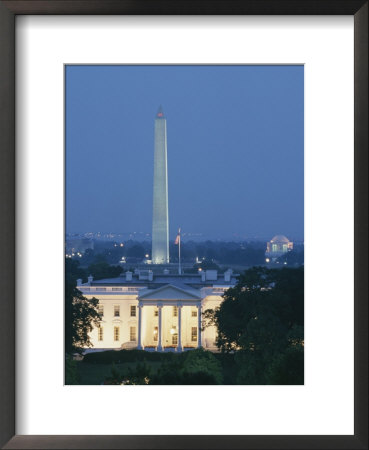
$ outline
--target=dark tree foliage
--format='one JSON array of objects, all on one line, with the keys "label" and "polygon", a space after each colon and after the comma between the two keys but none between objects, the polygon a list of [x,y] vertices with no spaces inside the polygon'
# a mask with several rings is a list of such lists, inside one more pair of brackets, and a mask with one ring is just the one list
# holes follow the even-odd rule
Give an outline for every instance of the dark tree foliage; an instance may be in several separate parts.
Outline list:
[{"label": "dark tree foliage", "polygon": [[235,287],[227,290],[224,295],[224,300],[219,308],[215,311],[209,310],[204,313],[204,325],[212,324],[216,325],[218,332],[217,345],[222,352],[235,352],[235,357],[238,367],[237,384],[300,384],[303,379],[303,336],[304,314],[304,273],[303,268],[292,269],[286,268],[280,270],[261,267],[255,267],[245,272]]},{"label": "dark tree foliage", "polygon": [[175,385],[207,385],[222,384],[223,379],[221,363],[218,360],[211,352],[201,349],[197,349],[179,354],[157,354],[160,356],[161,364],[156,373],[152,373],[150,366],[146,363],[145,359],[137,364],[134,368],[129,366],[120,373],[113,363],[112,376],[105,378],[105,384],[117,384],[121,385],[134,384]]},{"label": "dark tree foliage", "polygon": [[191,242],[192,241],[184,243],[181,250],[182,252],[183,259],[197,257],[204,262],[213,262],[219,264],[233,264],[245,266],[250,266],[263,264],[265,260],[265,242],[226,242],[208,241],[199,243]]},{"label": "dark tree foliage", "polygon": [[80,384],[80,377],[77,369],[77,365],[76,361],[74,361],[70,355],[67,355],[66,359],[65,360],[65,384],[68,385],[76,385]]},{"label": "dark tree foliage", "polygon": [[209,269],[212,270],[216,270],[220,271],[221,270],[219,266],[215,263],[211,261],[207,260],[205,260],[199,263],[195,264],[194,263],[193,269],[195,269],[194,272],[197,273],[199,268],[203,269],[201,270],[205,270]]},{"label": "dark tree foliage", "polygon": [[89,335],[94,326],[98,326],[100,322],[101,318],[98,312],[98,299],[94,298],[88,300],[76,287],[76,280],[79,278],[86,278],[86,272],[79,268],[79,262],[71,259],[66,259],[65,263],[65,354],[82,353],[82,347],[92,347]]},{"label": "dark tree foliage", "polygon": [[98,312],[98,305],[99,301],[97,298],[87,299],[77,288],[70,284],[66,286],[65,299],[65,350],[67,354],[82,353],[82,347],[92,347],[89,335],[93,328],[99,325],[101,318]]},{"label": "dark tree foliage", "polygon": [[288,252],[281,256],[277,259],[277,262],[281,264],[286,263],[291,267],[295,266],[299,266],[304,264],[304,247],[300,245],[301,246],[296,246],[293,250]]},{"label": "dark tree foliage", "polygon": [[[205,264],[226,264],[245,266],[252,266],[264,264],[266,246],[265,242],[239,242],[211,241],[209,240],[204,242],[184,241],[181,242],[181,258],[182,262],[193,263],[196,257]],[[146,254],[151,255],[151,241],[137,241],[129,240],[123,243],[108,241],[95,241],[94,245],[94,249],[87,249],[81,257],[75,256],[81,263],[83,267],[102,262],[113,265],[117,265],[124,256],[127,262],[141,263],[144,259]],[[178,245],[174,245],[174,241],[172,239],[169,244],[170,258],[172,262],[178,262]]]},{"label": "dark tree foliage", "polygon": [[105,378],[104,384],[113,385],[144,385],[149,384],[150,379],[151,375],[151,371],[150,366],[147,365],[146,361],[141,362],[143,363],[139,363],[133,368],[128,366],[121,374],[118,370],[114,363],[113,363],[111,371],[111,376]]},{"label": "dark tree foliage", "polygon": [[94,278],[94,280],[98,280],[106,278],[115,278],[119,276],[123,271],[123,269],[119,266],[112,266],[105,262],[97,262],[97,263],[89,265],[87,269],[87,273],[92,275]]},{"label": "dark tree foliage", "polygon": [[85,283],[89,275],[93,276],[95,280],[106,278],[114,278],[119,276],[125,270],[120,266],[113,266],[108,264],[105,259],[103,255],[97,255],[94,259],[95,263],[91,264],[86,268],[82,268],[79,260],[72,259],[66,258],[65,263],[65,274],[66,282],[70,283],[75,284],[77,279],[82,279]]},{"label": "dark tree foliage", "polygon": [[159,369],[156,375],[150,380],[150,384],[169,385],[167,384],[182,385],[202,385],[209,384],[211,385],[222,384],[223,378],[221,364],[212,353],[201,348],[182,353],[179,358],[175,358],[164,362]]},{"label": "dark tree foliage", "polygon": [[85,282],[87,281],[87,277],[88,275],[84,269],[80,267],[80,261],[67,258],[65,260],[65,279],[66,283],[70,283],[75,284],[77,279],[82,279],[84,283]]},{"label": "dark tree foliage", "polygon": [[143,245],[138,243],[135,244],[127,249],[127,257],[144,258],[145,254],[145,249]]}]

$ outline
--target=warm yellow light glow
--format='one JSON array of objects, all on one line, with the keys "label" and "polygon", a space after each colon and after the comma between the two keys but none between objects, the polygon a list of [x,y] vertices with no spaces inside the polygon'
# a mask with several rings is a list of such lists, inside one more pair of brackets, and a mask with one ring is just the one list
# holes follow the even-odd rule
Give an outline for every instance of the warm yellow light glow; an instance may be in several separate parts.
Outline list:
[{"label": "warm yellow light glow", "polygon": [[266,262],[270,262],[270,259],[268,258],[266,258]]},{"label": "warm yellow light glow", "polygon": [[120,247],[123,247],[125,245],[122,243],[120,243]]},{"label": "warm yellow light glow", "polygon": [[145,257],[148,258],[149,256],[149,254],[146,254]]}]

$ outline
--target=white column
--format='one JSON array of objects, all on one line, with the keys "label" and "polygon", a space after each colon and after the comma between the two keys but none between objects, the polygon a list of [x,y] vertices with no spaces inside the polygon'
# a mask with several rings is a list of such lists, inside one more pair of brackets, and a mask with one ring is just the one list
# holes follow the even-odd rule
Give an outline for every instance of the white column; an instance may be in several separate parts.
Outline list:
[{"label": "white column", "polygon": [[177,351],[181,352],[182,350],[181,329],[182,329],[181,324],[181,315],[182,305],[178,305],[178,340]]},{"label": "white column", "polygon": [[162,306],[159,306],[158,304],[158,342],[157,351],[162,351]]},{"label": "white column", "polygon": [[142,310],[143,306],[141,305],[139,305],[138,308],[138,344],[137,348],[140,350],[142,350],[141,336],[142,322]]},{"label": "white column", "polygon": [[198,348],[202,347],[201,346],[201,304],[197,306],[198,312]]}]

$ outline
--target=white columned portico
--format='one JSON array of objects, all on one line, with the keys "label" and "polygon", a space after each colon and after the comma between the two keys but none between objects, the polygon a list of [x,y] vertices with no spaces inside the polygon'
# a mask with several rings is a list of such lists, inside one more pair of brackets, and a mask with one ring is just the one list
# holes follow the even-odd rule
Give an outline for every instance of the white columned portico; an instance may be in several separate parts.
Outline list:
[{"label": "white columned portico", "polygon": [[181,352],[182,350],[182,338],[181,340],[182,325],[181,320],[182,304],[178,304],[178,338],[177,351]]},{"label": "white columned portico", "polygon": [[137,349],[141,350],[143,349],[142,346],[141,334],[142,326],[142,310],[143,306],[142,305],[138,305],[138,342]]},{"label": "white columned portico", "polygon": [[162,351],[162,305],[160,304],[157,305],[158,311],[158,342],[157,351]]},{"label": "white columned portico", "polygon": [[197,307],[198,311],[197,316],[198,314],[198,348],[202,347],[201,346],[201,305],[200,303]]}]

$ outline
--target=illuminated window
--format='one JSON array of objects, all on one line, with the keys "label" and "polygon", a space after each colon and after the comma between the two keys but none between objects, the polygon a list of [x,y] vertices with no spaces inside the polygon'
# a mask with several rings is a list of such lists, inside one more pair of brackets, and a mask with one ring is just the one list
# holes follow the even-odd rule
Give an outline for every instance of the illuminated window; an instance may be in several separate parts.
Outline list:
[{"label": "illuminated window", "polygon": [[197,342],[197,327],[192,327],[191,330],[191,341],[193,342]]},{"label": "illuminated window", "polygon": [[287,252],[288,251],[288,247],[287,244],[283,244],[283,252]]},{"label": "illuminated window", "polygon": [[158,326],[154,327],[154,341],[157,342],[158,340],[158,327],[156,327]]},{"label": "illuminated window", "polygon": [[278,245],[276,244],[272,244],[272,250],[273,252],[277,252],[278,250]]},{"label": "illuminated window", "polygon": [[176,333],[177,334],[173,334],[172,337],[172,345],[178,345],[178,334]]},{"label": "illuminated window", "polygon": [[114,317],[119,317],[120,315],[120,307],[119,305],[115,305],[114,308]]},{"label": "illuminated window", "polygon": [[132,341],[136,341],[136,327],[130,327],[130,339],[131,343]]},{"label": "illuminated window", "polygon": [[173,317],[178,317],[178,308],[177,306],[173,306]]},{"label": "illuminated window", "polygon": [[131,305],[130,308],[130,316],[132,317],[136,317],[136,307],[135,305]]},{"label": "illuminated window", "polygon": [[103,327],[99,327],[98,330],[98,341],[103,341]]},{"label": "illuminated window", "polygon": [[104,314],[104,306],[99,304],[98,307],[98,312],[100,316],[103,316]]},{"label": "illuminated window", "polygon": [[191,314],[192,317],[197,317],[197,309],[192,309]]},{"label": "illuminated window", "polygon": [[115,325],[114,330],[114,341],[119,341],[119,337],[120,331],[119,327],[116,327]]}]

